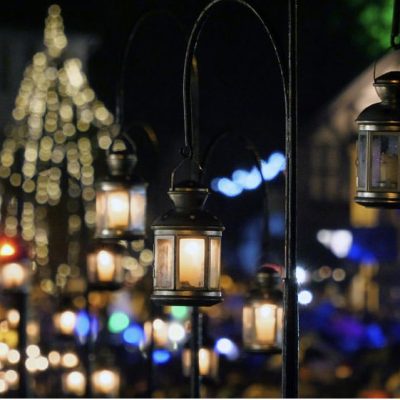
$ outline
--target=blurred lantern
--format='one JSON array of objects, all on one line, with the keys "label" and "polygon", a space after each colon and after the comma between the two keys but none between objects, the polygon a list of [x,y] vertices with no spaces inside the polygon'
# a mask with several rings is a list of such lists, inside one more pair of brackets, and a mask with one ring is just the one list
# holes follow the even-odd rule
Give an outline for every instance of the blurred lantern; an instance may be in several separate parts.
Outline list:
[{"label": "blurred lantern", "polygon": [[22,244],[9,240],[3,240],[0,244],[0,286],[3,290],[21,292],[26,292],[29,281],[31,263],[26,254],[26,249]]},{"label": "blurred lantern", "polygon": [[76,371],[72,371],[63,373],[62,378],[62,388],[64,394],[72,395],[80,397],[85,394],[86,384],[86,378],[84,374],[80,371],[74,370]]},{"label": "blurred lantern", "polygon": [[137,162],[136,149],[134,144],[124,135],[118,135],[111,145],[107,155],[107,160],[110,176],[98,184],[96,192],[96,230],[95,237],[103,239],[110,239],[133,240],[140,239],[145,236],[146,196],[147,184],[133,174],[133,170]]},{"label": "blurred lantern", "polygon": [[66,308],[54,314],[53,321],[54,325],[58,333],[62,335],[70,336],[74,334],[75,329],[77,321],[77,313],[71,308]]},{"label": "blurred lantern", "polygon": [[119,397],[120,381],[120,376],[118,371],[114,369],[109,369],[104,368],[93,371],[91,382],[92,384],[92,391],[94,396]]},{"label": "blurred lantern", "polygon": [[[212,379],[216,379],[218,375],[219,360],[219,356],[214,350],[212,345],[207,343],[199,349],[198,357],[199,361],[199,370],[200,376]],[[192,356],[191,349],[185,346],[182,353],[182,367],[184,376],[191,376],[191,360]]]},{"label": "blurred lantern", "polygon": [[400,71],[391,71],[380,76],[374,80],[374,85],[382,102],[370,105],[357,117],[358,131],[357,178],[356,183],[357,190],[355,201],[361,205],[376,207],[398,207],[400,203],[400,178],[399,157],[400,135]]},{"label": "blurred lantern", "polygon": [[94,247],[93,250],[88,253],[87,260],[87,265],[88,281],[92,289],[99,290],[109,290],[118,289],[122,286],[124,281],[123,258],[127,252],[125,247],[121,244],[106,242],[97,242]]},{"label": "blurred lantern", "polygon": [[282,346],[282,331],[283,319],[282,292],[280,288],[281,280],[279,273],[273,266],[266,264],[258,270],[255,281],[251,290],[250,294],[246,300],[243,310],[243,337],[244,347],[249,351],[261,352],[266,351],[279,351]]},{"label": "blurred lantern", "polygon": [[200,306],[209,306],[223,301],[220,289],[221,237],[224,228],[219,220],[203,208],[209,193],[208,189],[192,181],[186,181],[175,187],[173,185],[168,194],[173,202],[175,207],[154,222],[152,228],[155,232],[154,290],[151,298],[159,303],[164,304]]}]

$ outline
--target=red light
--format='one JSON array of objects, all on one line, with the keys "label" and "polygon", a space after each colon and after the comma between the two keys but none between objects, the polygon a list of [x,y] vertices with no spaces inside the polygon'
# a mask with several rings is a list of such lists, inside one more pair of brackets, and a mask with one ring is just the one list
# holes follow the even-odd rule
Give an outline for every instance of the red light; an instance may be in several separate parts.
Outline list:
[{"label": "red light", "polygon": [[9,243],[4,243],[0,244],[0,257],[9,257],[15,255],[17,250],[16,251],[16,247],[13,244]]}]

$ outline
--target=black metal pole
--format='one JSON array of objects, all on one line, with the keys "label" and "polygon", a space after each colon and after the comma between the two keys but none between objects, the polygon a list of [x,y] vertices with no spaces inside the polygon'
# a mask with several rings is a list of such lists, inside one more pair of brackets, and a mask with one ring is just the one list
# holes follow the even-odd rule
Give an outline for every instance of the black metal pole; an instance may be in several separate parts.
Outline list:
[{"label": "black metal pole", "polygon": [[151,326],[150,335],[150,340],[149,345],[147,351],[147,396],[148,398],[152,398],[154,382],[153,381],[153,363],[154,341],[154,331],[153,322],[154,314],[153,309],[154,305],[150,303],[150,310],[151,308],[150,315]]},{"label": "black metal pole", "polygon": [[19,312],[20,318],[18,326],[18,348],[20,355],[20,359],[18,365],[19,383],[18,396],[22,398],[27,398],[29,393],[28,384],[28,376],[27,371],[25,365],[26,358],[27,336],[27,301],[28,293],[24,292],[15,292],[14,295],[16,308]]},{"label": "black metal pole", "polygon": [[93,326],[91,312],[90,314],[89,295],[90,291],[87,288],[85,295],[86,299],[86,303],[85,310],[87,314],[89,321],[89,332],[83,347],[84,354],[83,361],[86,373],[86,377],[85,398],[92,398],[92,365],[93,343],[93,334],[92,330]]},{"label": "black metal pole", "polygon": [[288,64],[288,110],[286,130],[286,154],[287,166],[285,188],[285,266],[284,289],[284,324],[282,378],[282,394],[284,398],[293,398],[298,397],[298,343],[299,337],[298,314],[297,285],[295,273],[296,265],[296,164],[297,130],[297,0],[288,0],[288,26],[289,41]]},{"label": "black metal pole", "polygon": [[199,368],[199,354],[201,334],[201,317],[199,313],[198,307],[192,307],[191,324],[191,398],[200,398],[200,390],[201,380]]}]

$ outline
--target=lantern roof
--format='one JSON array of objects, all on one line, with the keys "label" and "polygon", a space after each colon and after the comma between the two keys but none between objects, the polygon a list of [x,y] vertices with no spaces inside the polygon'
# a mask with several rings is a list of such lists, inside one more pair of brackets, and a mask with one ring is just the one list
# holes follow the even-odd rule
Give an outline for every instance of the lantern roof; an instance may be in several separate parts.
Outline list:
[{"label": "lantern roof", "polygon": [[219,219],[203,208],[209,195],[209,189],[193,181],[183,181],[169,190],[168,194],[174,204],[173,208],[154,221],[152,228],[153,230],[171,228],[169,229],[208,230],[224,231],[224,227]]}]

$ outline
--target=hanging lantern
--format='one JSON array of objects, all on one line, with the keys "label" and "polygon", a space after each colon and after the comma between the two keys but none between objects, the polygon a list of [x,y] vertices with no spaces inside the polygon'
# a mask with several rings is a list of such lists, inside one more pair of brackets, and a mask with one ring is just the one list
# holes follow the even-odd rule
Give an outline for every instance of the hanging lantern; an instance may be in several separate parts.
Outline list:
[{"label": "hanging lantern", "polygon": [[86,387],[86,378],[84,373],[78,370],[73,370],[75,371],[66,372],[62,374],[62,386],[64,394],[73,395],[78,397],[82,397],[85,393]]},{"label": "hanging lantern", "polygon": [[400,135],[400,71],[392,71],[382,75],[375,79],[374,86],[382,102],[370,105],[357,117],[358,133],[357,177],[356,184],[357,190],[355,201],[360,204],[374,207],[395,208],[400,205],[400,178],[399,157]]},{"label": "hanging lantern", "polygon": [[102,368],[103,369],[98,369],[93,372],[91,381],[92,385],[92,391],[94,396],[119,397],[120,383],[120,375],[118,371],[114,369]]},{"label": "hanging lantern", "polygon": [[[219,358],[218,354],[214,351],[213,347],[209,345],[205,345],[200,348],[198,354],[199,366],[199,370],[200,376],[205,378],[216,379],[218,375],[219,362]],[[187,377],[191,375],[191,350],[189,347],[185,347],[182,352],[182,363],[183,375]]]},{"label": "hanging lantern", "polygon": [[168,193],[175,207],[155,221],[152,226],[155,236],[154,244],[155,250],[155,258],[153,276],[153,292],[152,299],[163,304],[210,306],[222,301],[222,295],[220,289],[221,243],[222,232],[224,228],[219,220],[203,208],[209,193],[208,189],[189,180],[171,189]]},{"label": "hanging lantern", "polygon": [[250,294],[245,303],[243,310],[243,337],[244,347],[249,351],[262,352],[279,351],[282,346],[282,331],[283,319],[282,292],[279,287],[281,280],[280,276],[275,268],[267,264],[260,268],[257,273],[255,282]]},{"label": "hanging lantern", "polygon": [[116,137],[111,145],[107,155],[107,160],[110,176],[97,185],[96,196],[96,231],[95,235],[97,238],[108,239],[135,240],[144,238],[145,234],[146,196],[147,184],[132,173],[137,161],[135,145],[124,135],[120,135]]},{"label": "hanging lantern", "polygon": [[27,250],[25,246],[17,241],[9,239],[2,239],[0,242],[0,286],[3,290],[15,292],[27,292],[31,273],[30,269],[31,267],[31,263],[27,255]]},{"label": "hanging lantern", "polygon": [[88,254],[87,259],[87,269],[88,281],[91,289],[96,290],[114,290],[122,287],[124,280],[123,258],[127,253],[126,248],[121,244],[109,242],[101,242],[99,241]]}]

